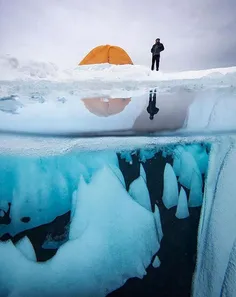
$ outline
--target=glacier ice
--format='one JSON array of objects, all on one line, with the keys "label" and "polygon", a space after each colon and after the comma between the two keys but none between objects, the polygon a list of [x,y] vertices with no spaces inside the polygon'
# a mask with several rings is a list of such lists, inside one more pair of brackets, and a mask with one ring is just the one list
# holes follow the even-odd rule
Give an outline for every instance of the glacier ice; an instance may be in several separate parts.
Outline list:
[{"label": "glacier ice", "polygon": [[191,186],[190,186],[189,203],[188,201],[189,207],[198,207],[202,205],[203,194],[202,191],[202,176],[197,174],[195,171],[194,171],[192,175]]},{"label": "glacier ice", "polygon": [[208,165],[208,155],[206,151],[206,147],[198,144],[190,144],[192,145],[187,145],[185,146],[185,150],[191,153],[195,160],[198,166],[200,171],[202,174],[206,173],[206,172]]},{"label": "glacier ice", "polygon": [[[84,179],[81,175],[80,180],[78,185],[78,189],[75,193],[75,197],[74,204],[73,218],[72,221],[70,225],[69,238],[71,240],[79,238],[81,235],[85,230],[88,224],[87,218],[88,218],[90,210],[89,208],[90,208],[89,204],[84,201],[86,199],[87,201],[87,197],[84,195],[79,194],[87,191],[85,190],[88,188],[88,184],[87,184]],[[79,210],[81,209],[79,208],[83,209],[83,212]],[[78,212],[80,212],[80,215],[78,215]]]},{"label": "glacier ice", "polygon": [[[123,285],[129,277],[143,277],[146,273],[146,269],[159,248],[159,242],[153,213],[142,207],[131,198],[117,177],[109,167],[103,167],[96,172],[88,184],[84,180],[83,176],[81,176],[77,194],[76,206],[71,227],[70,240],[61,246],[55,256],[49,261],[42,263],[37,263],[30,261],[9,241],[0,243],[0,283],[2,296],[7,296],[10,291],[12,296],[30,296],[33,292],[33,296],[48,296],[52,295],[63,296],[74,296],[75,292],[81,296],[104,296]],[[80,230],[76,226],[83,226]]]},{"label": "glacier ice", "polygon": [[112,170],[116,175],[119,179],[123,186],[126,187],[125,180],[123,175],[121,171],[117,165],[112,165],[111,163],[110,167]]},{"label": "glacier ice", "polygon": [[156,227],[158,231],[158,235],[159,241],[161,241],[163,237],[163,234],[161,221],[160,212],[158,206],[155,204],[154,216],[155,218]]},{"label": "glacier ice", "polygon": [[145,170],[142,164],[140,166],[140,176],[142,176],[142,177],[147,184],[147,178]]},{"label": "glacier ice", "polygon": [[201,154],[197,157],[197,161],[199,168],[199,169],[202,174],[206,174],[208,166],[208,159],[209,159],[208,155],[206,151],[206,149],[204,149],[202,153],[201,151]]},{"label": "glacier ice", "polygon": [[[173,168],[176,175],[176,176],[180,176],[180,173],[184,167],[185,168],[190,172],[190,167],[192,166],[194,170],[198,167],[197,171],[200,171],[201,174],[205,174],[207,172],[208,164],[208,155],[206,151],[206,147],[205,145],[197,144],[188,144],[186,145],[177,145],[173,152]],[[184,176],[182,175],[181,179],[182,179],[184,183],[189,185],[189,180],[186,179],[185,175],[187,175],[187,172]],[[186,152],[190,153],[191,154],[186,154]]]},{"label": "glacier ice", "polygon": [[182,155],[181,153],[180,169],[180,173],[178,181],[184,186],[189,189],[190,189],[192,177],[192,175],[194,171],[199,175],[200,175],[200,172],[197,164],[192,154],[187,151],[183,151]]},{"label": "glacier ice", "polygon": [[123,159],[128,163],[132,164],[132,156],[131,152],[125,151],[127,152],[123,151],[119,153],[121,154],[120,155],[122,159]]},{"label": "glacier ice", "polygon": [[[193,297],[207,296],[211,297],[220,296],[222,288],[227,281],[226,272],[234,242],[236,237],[235,232],[236,214],[235,201],[236,185],[233,173],[236,165],[236,152],[234,142],[229,138],[221,142],[215,143],[212,147],[212,152],[210,156],[209,169],[207,179],[207,186],[204,195],[202,210],[202,215],[200,220],[198,240],[198,258],[197,265],[195,270],[193,286]],[[227,290],[230,292],[230,285]]]},{"label": "glacier ice", "polygon": [[16,155],[8,156],[0,155],[0,185],[1,189],[0,196],[0,210],[8,212],[8,203],[10,203],[11,223],[0,226],[0,236],[5,233],[9,233],[13,236],[22,231],[53,221],[57,216],[62,215],[70,210],[72,206],[72,195],[78,185],[77,183],[81,174],[88,183],[93,174],[100,168],[106,164],[110,166],[119,176],[124,185],[124,181],[120,172],[117,155],[114,151],[107,151],[105,152],[89,152],[71,153],[62,155],[45,157],[33,156],[34,157]]},{"label": "glacier ice", "polygon": [[[104,84],[111,89],[115,88],[118,81],[122,83],[124,93],[129,88],[136,88],[141,86],[156,86],[158,82],[160,92],[173,92],[180,86],[187,85],[190,92],[194,92],[197,99],[189,107],[185,128],[189,131],[199,131],[206,132],[222,129],[231,129],[235,127],[235,68],[171,74],[153,74],[139,66],[124,66],[97,65],[69,73],[59,74],[57,69],[53,66],[37,63],[22,65],[18,60],[10,58],[8,62],[14,66],[14,72],[1,71],[1,78],[9,82],[1,88],[1,97],[9,97],[12,89],[19,91],[22,102],[31,92],[34,85],[46,92],[54,87],[58,90],[55,97],[66,98],[66,104],[58,104],[56,109],[50,109],[51,105],[46,101],[42,104],[36,102],[33,108],[27,110],[12,103],[7,107],[1,102],[4,111],[32,111],[32,119],[39,117],[40,127],[47,127],[40,115],[49,110],[48,115],[57,125],[61,122],[60,129],[66,125],[63,117],[52,117],[59,114],[61,106],[72,115],[76,114],[75,121],[71,121],[72,126],[80,121],[80,113],[75,106],[80,104],[76,99],[67,110],[71,93],[78,95],[82,85],[97,90],[98,84]],[[127,196],[143,214],[142,221],[136,220],[138,238],[130,237],[131,232],[115,217],[121,231],[115,239],[119,243],[121,233],[126,234],[129,241],[127,247],[119,245],[119,252],[124,256],[123,267],[117,274],[117,280],[113,280],[104,267],[116,272],[120,263],[114,259],[117,250],[109,252],[110,244],[105,253],[101,253],[99,239],[104,239],[108,233],[112,236],[112,228],[107,228],[105,235],[98,232],[95,237],[91,229],[86,230],[91,233],[82,232],[81,237],[69,241],[60,247],[57,255],[50,261],[40,264],[27,260],[20,250],[10,242],[0,242],[0,279],[2,296],[31,296],[32,290],[37,294],[41,293],[47,297],[49,286],[59,295],[73,295],[79,280],[83,286],[82,293],[86,292],[87,279],[90,278],[91,291],[87,292],[99,296],[109,293],[109,288],[116,288],[118,276],[122,275],[119,284],[123,284],[128,277],[124,272],[130,262],[125,265],[125,260],[132,262],[133,266],[137,263],[137,275],[145,275],[142,257],[148,249],[142,241],[143,236],[146,241],[151,243],[152,232],[145,238],[146,230],[142,229],[142,222],[148,222],[148,216],[152,214],[138,204],[126,192]],[[229,143],[231,136],[224,137],[213,137],[218,140],[212,146],[209,161],[205,148],[180,146],[183,154],[174,156],[173,169],[181,184],[189,189],[200,189],[200,183],[195,177],[207,173],[207,181],[203,197],[198,239],[198,255],[193,287],[193,297],[199,296],[216,297],[221,296],[234,297],[235,268],[235,183],[234,179],[235,163],[235,144]],[[32,173],[26,163],[26,170],[28,178],[23,176],[24,161],[0,156],[0,222],[5,222],[0,227],[0,236],[8,232],[13,235],[26,229],[51,221],[61,213],[72,210],[72,226],[77,214],[77,203],[87,209],[81,191],[77,184],[82,185],[82,190],[87,194],[94,181],[93,176],[100,173],[104,164],[114,173],[114,177],[121,177],[115,155],[109,157],[104,152],[98,162],[92,158],[87,164],[87,152],[81,157],[72,154],[68,157],[54,158],[45,163],[43,159],[31,161],[37,163],[34,174],[39,176],[31,179]],[[45,203],[44,199],[32,200],[30,196],[43,192],[47,185],[56,186],[49,174],[50,169],[61,182],[63,190],[57,189],[59,195],[67,194],[64,200],[60,197],[51,197],[52,193],[46,193],[50,203],[44,212],[40,211],[40,203]],[[1,111],[1,128],[10,118],[16,128],[17,118],[11,114]],[[143,149],[139,156],[142,163],[156,155],[157,149],[150,151]],[[96,277],[108,281],[109,285],[104,289],[103,284],[93,277],[89,278],[94,259]],[[63,85],[57,82],[60,76],[79,80],[79,91],[74,81]],[[200,200],[200,192],[189,198],[189,204]],[[42,146],[37,140],[35,147],[45,151],[47,139]],[[129,251],[134,248],[138,251],[135,260]],[[71,289],[69,293],[60,288],[69,284]],[[155,210],[154,217],[155,222],[159,221],[159,213]],[[106,204],[99,205],[99,201],[95,201],[98,210],[103,205],[106,212]],[[116,181],[124,191],[122,178]],[[51,93],[38,98],[52,99]],[[71,150],[71,144],[63,146],[63,150]],[[106,145],[98,142],[97,146],[99,150]],[[107,265],[99,266],[98,257]],[[120,206],[119,211],[125,210],[126,203],[122,200],[124,207]],[[46,82],[35,80],[35,74],[38,79],[47,78]],[[9,211],[15,215],[10,223]],[[69,271],[72,278],[68,279],[65,273]],[[24,186],[17,184],[18,176]],[[27,86],[21,79],[30,80]],[[81,146],[90,146],[91,140]],[[186,153],[190,153],[193,156],[186,159]],[[42,180],[51,178],[51,182],[45,180],[45,188]],[[55,79],[54,86],[48,79]],[[127,250],[131,257],[124,257]],[[29,122],[34,125],[26,116],[27,127]],[[95,120],[91,122],[94,128],[97,122]],[[131,162],[131,152],[127,158]],[[103,128],[108,126],[104,120]],[[97,284],[99,290],[93,291]],[[30,211],[26,211],[28,202]],[[95,238],[96,247],[92,247]],[[134,211],[131,207],[129,216]],[[175,79],[173,84],[168,80]],[[25,151],[28,145],[24,143]],[[127,113],[124,118],[128,121]],[[54,276],[55,283],[51,283]],[[110,212],[115,213],[111,207]],[[121,77],[126,78],[122,82]],[[17,200],[18,196],[22,204]],[[103,173],[103,178],[107,175]],[[25,188],[28,192],[24,193]]]},{"label": "glacier ice", "polygon": [[183,187],[181,187],[179,196],[178,203],[177,207],[176,214],[175,214],[178,219],[184,219],[188,217],[189,215],[188,205],[186,193]]},{"label": "glacier ice", "polygon": [[67,242],[67,238],[56,238],[49,235],[50,236],[47,236],[43,244],[42,243],[42,248],[44,249],[57,250],[60,246],[66,242]]},{"label": "glacier ice", "polygon": [[72,194],[71,210],[71,215],[70,213],[71,218],[73,218],[76,210],[77,200],[77,191],[75,190]]},{"label": "glacier ice", "polygon": [[[1,187],[0,198],[0,208],[5,216],[0,221],[8,219],[8,223],[0,225],[0,236],[9,232],[13,236],[18,233],[51,222],[58,216],[70,212],[70,223],[66,227],[61,237],[48,233],[41,247],[43,249],[56,249],[57,253],[53,258],[44,263],[36,263],[35,270],[37,275],[41,275],[37,267],[42,267],[40,271],[44,271],[47,264],[58,274],[59,280],[66,275],[60,272],[60,265],[67,269],[68,265],[72,265],[71,270],[76,270],[77,249],[87,260],[82,262],[85,266],[92,262],[85,255],[77,246],[72,248],[72,243],[78,243],[85,239],[89,251],[94,240],[101,241],[105,237],[104,241],[108,247],[105,254],[109,253],[109,242],[113,241],[113,232],[116,237],[119,232],[125,233],[130,240],[136,235],[130,231],[126,233],[125,228],[119,231],[116,224],[121,224],[116,216],[129,216],[135,221],[139,221],[138,216],[133,215],[133,208],[127,206],[121,197],[124,197],[142,209],[152,221],[152,236],[156,239],[149,242],[153,247],[149,248],[148,238],[136,232],[138,237],[132,243],[128,242],[127,250],[134,246],[139,237],[143,257],[141,261],[129,259],[135,267],[129,275],[125,269],[129,266],[123,264],[117,256],[118,251],[111,248],[110,260],[109,265],[113,265],[113,261],[118,266],[122,263],[122,268],[118,267],[119,272],[115,275],[112,281],[103,274],[104,279],[108,281],[107,287],[101,289],[103,296],[121,286],[131,277],[143,277],[146,273],[146,269],[160,248],[163,232],[159,207],[155,204],[154,212],[152,212],[149,192],[146,182],[147,176],[141,161],[145,162],[164,149],[166,156],[177,150],[175,145],[166,149],[161,148],[142,149],[142,154],[138,151],[126,151],[122,153],[129,160],[135,154],[135,162],[141,163],[134,174],[140,174],[131,182],[127,193],[124,177],[120,169],[117,155],[114,150],[98,151],[87,151],[66,153],[62,155],[41,157],[35,156],[0,156],[0,174],[1,178],[0,183]],[[167,204],[179,207],[178,200],[179,200],[177,178],[172,166],[167,162],[163,173],[164,180],[163,199]],[[16,252],[11,249],[11,242],[4,243],[0,248],[6,247],[5,255],[8,249],[14,254],[24,256],[23,262],[19,262],[24,266],[25,260],[33,262],[33,248],[26,236],[16,244]],[[76,289],[93,294],[86,284],[86,277],[90,278],[91,271],[80,279],[80,269],[77,278],[73,278],[74,282],[82,280],[86,285]],[[62,255],[56,270],[52,263],[56,263],[57,256],[66,253],[71,253],[68,264],[64,264]],[[195,150],[186,150],[186,145],[181,145],[181,152],[191,154],[197,164]],[[124,251],[128,239],[122,237],[124,244],[119,246],[119,254],[123,251],[131,255],[130,251]],[[200,187],[194,176],[190,183],[194,188]],[[32,287],[24,287],[20,296],[26,296],[27,290],[31,291]],[[101,265],[95,255],[97,268],[98,276]],[[118,197],[121,204],[116,210],[111,209],[118,201]],[[152,264],[158,267],[159,260],[157,256]],[[101,234],[100,228],[106,232],[107,224],[110,228],[106,234]],[[101,242],[99,246],[95,245],[92,253],[97,253],[96,248],[101,248]],[[62,283],[64,287],[68,284],[69,280],[65,278]],[[9,217],[5,214],[9,211],[9,202],[11,202]],[[93,291],[98,284],[92,280],[94,285]],[[26,253],[22,252],[24,244],[26,248]],[[47,187],[55,189],[46,191]],[[65,250],[68,245],[72,249]],[[10,265],[10,273],[14,270]],[[48,278],[54,278],[47,273]],[[50,287],[49,279],[46,283]],[[45,294],[47,297],[47,291],[45,287]],[[116,269],[114,264],[111,269]],[[13,277],[17,277],[18,271]],[[111,212],[110,216],[106,212]],[[78,261],[82,261],[79,256]],[[12,281],[11,277],[8,281]]]},{"label": "glacier ice", "polygon": [[148,210],[151,211],[151,205],[149,193],[147,186],[142,176],[140,176],[130,184],[129,191],[130,196],[137,202],[142,206]]},{"label": "glacier ice", "polygon": [[33,247],[28,237],[26,236],[24,237],[18,241],[15,245],[16,246],[18,250],[20,250],[25,257],[29,260],[36,262],[37,260],[35,252]]},{"label": "glacier ice", "polygon": [[163,195],[162,197],[163,203],[167,209],[177,205],[178,201],[178,188],[177,179],[172,166],[168,163],[166,163],[164,171],[164,186]]},{"label": "glacier ice", "polygon": [[173,154],[174,158],[173,163],[173,168],[176,175],[177,176],[179,176],[180,175],[181,157],[182,152],[183,154],[184,148],[184,147],[179,145],[174,149]]},{"label": "glacier ice", "polygon": [[140,159],[141,162],[145,162],[150,159],[153,158],[158,151],[158,149],[151,149],[153,150],[147,149],[149,150],[145,149],[140,149],[139,155]]},{"label": "glacier ice", "polygon": [[229,297],[236,296],[236,240],[235,238],[233,245],[230,255],[228,263],[227,268],[225,275],[223,284],[220,297],[221,296],[224,297]]},{"label": "glacier ice", "polygon": [[156,268],[160,267],[161,263],[160,260],[158,256],[156,256],[152,264],[153,267]]}]

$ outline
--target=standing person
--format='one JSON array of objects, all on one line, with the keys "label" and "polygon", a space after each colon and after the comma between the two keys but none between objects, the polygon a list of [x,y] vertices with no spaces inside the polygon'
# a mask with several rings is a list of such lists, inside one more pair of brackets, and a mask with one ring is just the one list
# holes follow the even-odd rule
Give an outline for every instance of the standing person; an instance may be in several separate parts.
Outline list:
[{"label": "standing person", "polygon": [[151,49],[152,57],[152,64],[151,69],[153,72],[155,64],[156,62],[156,71],[160,70],[159,69],[160,55],[160,51],[161,53],[164,49],[164,45],[160,42],[160,38],[157,38],[155,43],[152,47]]}]

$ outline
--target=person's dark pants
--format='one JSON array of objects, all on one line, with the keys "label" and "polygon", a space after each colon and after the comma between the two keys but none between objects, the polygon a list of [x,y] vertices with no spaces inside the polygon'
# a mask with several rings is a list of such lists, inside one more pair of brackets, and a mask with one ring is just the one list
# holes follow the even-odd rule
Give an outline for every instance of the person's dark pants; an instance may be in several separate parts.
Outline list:
[{"label": "person's dark pants", "polygon": [[151,70],[154,70],[155,64],[156,62],[156,71],[160,70],[159,69],[160,55],[155,55],[153,56],[152,57],[152,63]]}]

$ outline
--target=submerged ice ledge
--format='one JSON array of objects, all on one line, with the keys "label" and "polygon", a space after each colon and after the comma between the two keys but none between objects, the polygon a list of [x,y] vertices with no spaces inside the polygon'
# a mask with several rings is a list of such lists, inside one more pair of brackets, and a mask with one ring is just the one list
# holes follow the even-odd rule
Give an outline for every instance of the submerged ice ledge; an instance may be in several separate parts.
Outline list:
[{"label": "submerged ice ledge", "polygon": [[[209,144],[199,144],[167,145],[143,149],[112,151],[113,150],[97,151],[92,151],[70,152],[63,155],[47,156],[32,156],[0,155],[0,174],[2,187],[0,199],[0,209],[5,213],[0,219],[5,224],[0,225],[0,235],[7,233],[14,235],[24,230],[32,228],[51,222],[57,217],[70,211],[75,203],[76,190],[80,176],[88,183],[96,172],[104,166],[108,166],[117,177],[121,184],[125,187],[125,181],[122,172],[120,171],[117,153],[129,163],[132,163],[132,156],[137,156],[140,162],[146,163],[145,161],[154,157],[157,153],[161,153],[164,159],[168,154],[173,160],[174,164],[177,159],[181,161],[180,172],[188,171],[188,176],[180,176],[178,180],[180,184],[190,189],[190,186],[193,181],[193,189],[190,193],[191,198],[193,195],[193,190],[198,191],[199,195],[194,197],[194,202],[191,206],[197,206],[201,205],[202,182],[202,176],[199,174],[198,178],[201,182],[196,183],[195,178],[192,182],[191,175],[194,178],[195,170],[202,167],[202,174],[206,174],[207,170]],[[164,174],[164,186],[163,199],[164,205],[168,208],[177,206],[179,193],[176,174],[171,165],[167,163]],[[151,211],[151,207],[149,193],[146,185],[147,181],[146,174],[142,165],[140,165],[140,177],[132,182],[127,190],[132,198],[141,205]],[[184,152],[189,151],[191,146],[195,146],[195,150],[192,150],[194,165],[186,161]],[[183,148],[182,155],[176,153]],[[205,155],[204,161],[200,156]],[[170,170],[171,174],[166,171],[166,168]]]}]

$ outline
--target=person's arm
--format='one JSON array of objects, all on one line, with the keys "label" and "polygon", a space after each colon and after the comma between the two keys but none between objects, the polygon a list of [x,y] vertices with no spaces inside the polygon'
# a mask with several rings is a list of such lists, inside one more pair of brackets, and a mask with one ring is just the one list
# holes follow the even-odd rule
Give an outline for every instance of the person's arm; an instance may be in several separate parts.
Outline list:
[{"label": "person's arm", "polygon": [[163,44],[161,44],[160,48],[160,52],[164,51],[164,49],[165,49]]},{"label": "person's arm", "polygon": [[154,44],[151,49],[151,53],[153,53],[154,49]]}]

